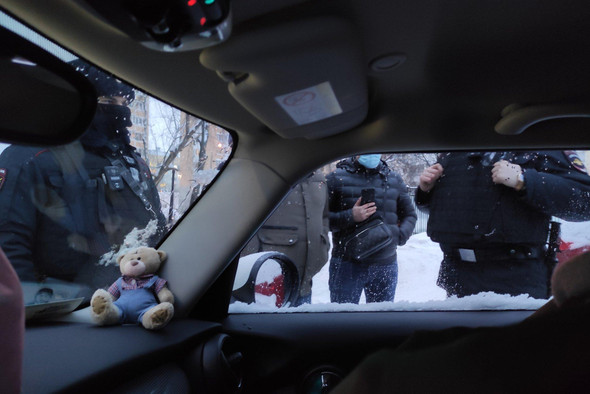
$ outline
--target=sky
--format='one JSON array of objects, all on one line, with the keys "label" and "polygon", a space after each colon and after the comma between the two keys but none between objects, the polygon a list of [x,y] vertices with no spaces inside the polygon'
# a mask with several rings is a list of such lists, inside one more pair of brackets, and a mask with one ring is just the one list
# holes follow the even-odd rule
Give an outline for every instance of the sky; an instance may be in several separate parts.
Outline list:
[{"label": "sky", "polygon": [[[161,149],[163,154],[174,142],[173,139],[174,132],[168,131],[167,120],[170,120],[173,116],[173,112],[180,112],[170,106],[148,95],[149,115],[150,137],[148,138],[149,150]],[[176,117],[178,120],[179,116],[177,113]]]}]

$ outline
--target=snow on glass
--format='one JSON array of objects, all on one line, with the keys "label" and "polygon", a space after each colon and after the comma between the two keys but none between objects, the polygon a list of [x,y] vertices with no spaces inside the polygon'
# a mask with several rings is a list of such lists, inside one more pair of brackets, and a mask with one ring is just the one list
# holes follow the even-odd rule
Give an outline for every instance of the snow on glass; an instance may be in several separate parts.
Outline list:
[{"label": "snow on glass", "polygon": [[154,219],[149,221],[146,227],[138,229],[139,228],[134,228],[131,232],[126,235],[122,244],[120,245],[113,245],[110,251],[100,257],[98,264],[101,265],[117,264],[116,260],[119,255],[123,254],[127,251],[142,246],[149,246],[148,243],[149,239],[156,235],[158,228],[156,219]]}]

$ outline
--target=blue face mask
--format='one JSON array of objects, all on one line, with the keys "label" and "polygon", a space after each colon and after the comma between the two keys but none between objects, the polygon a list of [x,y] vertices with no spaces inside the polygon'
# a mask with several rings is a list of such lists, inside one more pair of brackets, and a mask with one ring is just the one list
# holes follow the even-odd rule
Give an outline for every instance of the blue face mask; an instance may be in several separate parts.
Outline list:
[{"label": "blue face mask", "polygon": [[366,154],[368,155],[363,155],[359,156],[358,161],[361,165],[368,169],[373,169],[377,168],[381,161],[381,154]]}]

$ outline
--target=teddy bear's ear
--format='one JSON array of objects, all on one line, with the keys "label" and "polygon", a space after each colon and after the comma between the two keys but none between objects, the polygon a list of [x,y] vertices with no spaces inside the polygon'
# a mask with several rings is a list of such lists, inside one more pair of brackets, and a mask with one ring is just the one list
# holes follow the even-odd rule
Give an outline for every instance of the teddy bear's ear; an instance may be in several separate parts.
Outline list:
[{"label": "teddy bear's ear", "polygon": [[162,251],[157,251],[158,254],[160,259],[160,262],[164,262],[166,260],[167,256],[166,252]]}]

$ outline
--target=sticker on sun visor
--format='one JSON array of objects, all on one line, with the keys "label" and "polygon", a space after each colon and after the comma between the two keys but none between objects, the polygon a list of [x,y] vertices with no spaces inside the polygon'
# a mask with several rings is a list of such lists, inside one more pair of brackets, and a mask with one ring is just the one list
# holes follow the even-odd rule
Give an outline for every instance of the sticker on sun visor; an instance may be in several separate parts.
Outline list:
[{"label": "sticker on sun visor", "polygon": [[298,125],[304,125],[340,114],[343,112],[331,86],[330,82],[326,82],[304,89],[275,97],[277,102]]}]

